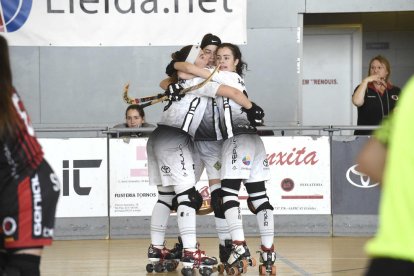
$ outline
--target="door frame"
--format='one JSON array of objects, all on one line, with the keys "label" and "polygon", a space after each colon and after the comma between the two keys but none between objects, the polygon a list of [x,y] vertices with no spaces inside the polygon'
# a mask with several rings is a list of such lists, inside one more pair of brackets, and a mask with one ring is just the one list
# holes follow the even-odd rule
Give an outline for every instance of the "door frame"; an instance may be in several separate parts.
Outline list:
[{"label": "door frame", "polygon": [[[362,78],[362,25],[356,24],[351,25],[347,24],[348,25],[320,25],[304,26],[303,31],[302,48],[300,51],[300,60],[302,60],[302,70],[300,70],[299,79],[299,106],[298,117],[302,126],[303,120],[303,88],[302,84],[303,74],[303,48],[306,47],[304,40],[305,35],[323,35],[346,34],[351,35],[352,39],[352,62],[351,69],[352,67],[351,78],[351,87],[355,87],[361,82]],[[357,125],[357,110],[355,106],[353,106],[351,96],[353,91],[350,91],[350,105],[352,105],[351,120],[351,125]]]}]

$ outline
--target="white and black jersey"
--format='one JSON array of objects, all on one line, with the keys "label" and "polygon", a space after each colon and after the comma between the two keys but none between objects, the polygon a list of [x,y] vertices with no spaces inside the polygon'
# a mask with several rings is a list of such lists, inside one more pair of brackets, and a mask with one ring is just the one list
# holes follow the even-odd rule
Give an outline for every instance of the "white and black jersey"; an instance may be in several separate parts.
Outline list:
[{"label": "white and black jersey", "polygon": [[[202,87],[194,91],[187,93],[179,102],[172,102],[165,106],[159,125],[166,125],[180,129],[188,133],[193,137],[195,137],[196,132],[203,118],[208,102],[208,97],[214,98],[220,84],[213,82],[209,82]],[[190,87],[202,82],[204,79],[198,77],[189,80],[181,81],[180,84],[185,88]]]},{"label": "white and black jersey", "polygon": [[196,132],[194,139],[196,141],[215,141],[224,139],[221,133],[220,122],[219,111],[215,99],[208,97],[207,105],[201,122]]},{"label": "white and black jersey", "polygon": [[[250,124],[246,113],[242,110],[242,106],[241,106],[232,100],[228,98],[222,97],[217,97],[216,99],[220,114],[220,124],[222,128],[222,132],[225,139],[227,139],[239,134],[256,134],[257,132],[256,128]],[[220,71],[213,76],[213,80],[219,83],[227,85],[235,88],[243,92],[246,90],[245,86],[244,79],[236,73],[227,71]]]}]

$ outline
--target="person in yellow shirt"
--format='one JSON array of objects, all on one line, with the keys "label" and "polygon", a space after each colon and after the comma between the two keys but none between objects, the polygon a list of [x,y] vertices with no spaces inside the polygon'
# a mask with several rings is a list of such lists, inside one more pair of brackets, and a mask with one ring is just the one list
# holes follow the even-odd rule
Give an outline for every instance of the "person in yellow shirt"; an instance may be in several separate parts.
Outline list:
[{"label": "person in yellow shirt", "polygon": [[379,214],[379,226],[375,237],[367,242],[365,249],[371,260],[369,267],[366,272],[366,276],[377,275],[414,275],[414,148],[412,144],[414,140],[414,125],[412,121],[414,117],[414,75],[403,90],[400,101],[393,113],[382,125],[364,147],[358,157],[359,170],[375,180],[381,180],[381,194]]}]

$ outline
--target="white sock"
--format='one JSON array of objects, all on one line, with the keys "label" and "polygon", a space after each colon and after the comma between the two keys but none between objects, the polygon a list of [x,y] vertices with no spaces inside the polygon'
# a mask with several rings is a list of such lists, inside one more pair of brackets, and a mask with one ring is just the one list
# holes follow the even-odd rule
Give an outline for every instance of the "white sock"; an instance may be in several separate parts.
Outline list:
[{"label": "white sock", "polygon": [[217,232],[220,244],[224,246],[225,244],[225,240],[231,240],[231,236],[230,234],[228,225],[226,219],[219,218],[215,217],[216,230]]},{"label": "white sock", "polygon": [[237,240],[238,241],[244,241],[245,239],[243,227],[242,220],[241,212],[239,207],[234,207],[225,211],[225,215],[231,237],[233,241]]},{"label": "white sock", "polygon": [[195,209],[185,205],[179,205],[177,212],[177,220],[181,238],[183,242],[183,248],[196,248],[196,242],[197,244],[196,235],[196,214]]},{"label": "white sock", "polygon": [[260,234],[261,238],[261,244],[266,247],[269,248],[273,245],[274,235],[274,222],[273,211],[268,209],[264,209],[257,213],[256,216]]},{"label": "white sock", "polygon": [[163,245],[165,240],[165,233],[169,218],[171,210],[164,204],[157,202],[154,207],[151,219],[151,243],[154,245]]}]

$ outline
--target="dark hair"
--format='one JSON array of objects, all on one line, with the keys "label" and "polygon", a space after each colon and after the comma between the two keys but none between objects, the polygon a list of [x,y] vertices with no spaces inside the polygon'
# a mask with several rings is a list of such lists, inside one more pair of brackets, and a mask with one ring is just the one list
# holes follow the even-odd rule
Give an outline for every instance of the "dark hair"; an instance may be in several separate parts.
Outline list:
[{"label": "dark hair", "polygon": [[178,80],[177,71],[174,67],[174,63],[177,62],[182,62],[186,60],[191,50],[193,45],[189,45],[185,46],[178,51],[175,52],[171,54],[171,62],[167,65],[166,69],[166,73],[169,77],[173,78],[174,82],[177,82]]},{"label": "dark hair", "polygon": [[7,40],[2,36],[0,34],[0,139],[2,140],[8,135],[13,135],[15,126],[20,124],[19,120],[12,101],[12,94],[13,90],[12,81],[12,75],[10,63],[9,53]]},{"label": "dark hair", "polygon": [[242,60],[242,54],[239,47],[236,45],[229,43],[223,43],[218,46],[217,51],[222,48],[229,48],[231,51],[233,55],[235,60],[238,59],[239,61],[237,65],[236,66],[236,72],[241,76],[245,75],[244,74],[244,71],[247,70],[247,63]]},{"label": "dark hair", "polygon": [[127,117],[127,114],[129,110],[133,109],[137,110],[137,111],[142,118],[145,118],[145,114],[144,109],[140,106],[136,104],[133,104],[128,106],[125,112],[125,117]]},{"label": "dark hair", "polygon": [[210,45],[214,45],[219,46],[221,43],[221,41],[219,37],[210,33],[207,33],[203,38],[201,42],[200,46],[203,50],[206,46]]},{"label": "dark hair", "polygon": [[380,55],[378,55],[371,59],[370,64],[369,62],[368,75],[369,77],[372,63],[376,60],[380,62],[381,64],[385,65],[386,68],[388,72],[388,74],[385,81],[388,82],[389,78],[391,74],[391,69],[389,61],[384,57]]}]

